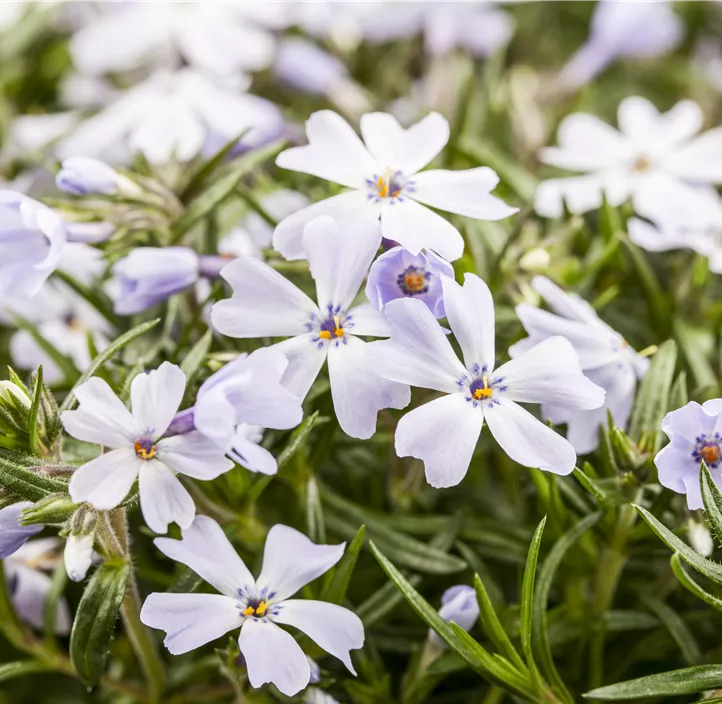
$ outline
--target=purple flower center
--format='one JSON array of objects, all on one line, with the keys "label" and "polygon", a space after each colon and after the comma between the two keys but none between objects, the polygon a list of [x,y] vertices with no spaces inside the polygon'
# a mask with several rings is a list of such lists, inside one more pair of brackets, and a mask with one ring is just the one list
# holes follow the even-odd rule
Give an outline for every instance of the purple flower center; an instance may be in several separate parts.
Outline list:
[{"label": "purple flower center", "polygon": [[305,326],[309,332],[316,333],[312,340],[320,349],[328,342],[336,345],[347,344],[345,336],[348,329],[353,327],[353,316],[347,314],[340,306],[329,303],[326,307],[325,315],[320,316],[313,312]]},{"label": "purple flower center", "polygon": [[496,376],[489,372],[487,365],[481,365],[474,363],[468,373],[463,375],[456,383],[459,388],[465,393],[466,400],[476,408],[481,404],[483,408],[489,409],[499,404],[498,396],[508,389],[503,383],[505,378]]},{"label": "purple flower center", "polygon": [[697,437],[695,447],[691,454],[694,460],[698,463],[704,461],[709,468],[715,469],[719,467],[722,459],[722,438],[718,432],[711,435],[702,434]]},{"label": "purple flower center", "polygon": [[397,280],[397,284],[403,293],[408,296],[421,295],[427,293],[429,289],[429,282],[431,273],[422,268],[411,265],[398,275]]},{"label": "purple flower center", "polygon": [[410,193],[414,191],[414,182],[406,178],[400,170],[393,171],[388,166],[383,174],[375,174],[370,178],[366,179],[367,191],[367,198],[377,203],[387,200],[392,204],[397,201],[404,202],[403,193]]},{"label": "purple flower center", "polygon": [[150,460],[155,458],[157,453],[157,448],[153,440],[144,437],[143,439],[136,441],[134,445],[134,449],[137,457],[143,460]]}]

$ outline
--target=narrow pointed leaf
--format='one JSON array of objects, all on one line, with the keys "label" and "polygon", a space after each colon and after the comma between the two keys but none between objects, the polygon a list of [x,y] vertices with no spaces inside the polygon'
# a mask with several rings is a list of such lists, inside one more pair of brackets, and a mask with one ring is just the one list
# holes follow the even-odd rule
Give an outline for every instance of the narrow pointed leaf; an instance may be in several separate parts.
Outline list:
[{"label": "narrow pointed leaf", "polygon": [[643,677],[595,689],[583,695],[584,697],[606,701],[625,701],[650,697],[669,696],[692,694],[722,687],[722,665],[702,665]]},{"label": "narrow pointed leaf", "polygon": [[332,578],[328,584],[324,589],[321,596],[322,600],[337,604],[341,604],[345,597],[359,554],[364,542],[365,526],[361,525],[356,535],[346,550],[342,558],[336,567]]},{"label": "narrow pointed leaf", "polygon": [[705,462],[702,462],[700,476],[701,493],[706,513],[706,517],[712,530],[718,541],[722,541],[722,495]]}]

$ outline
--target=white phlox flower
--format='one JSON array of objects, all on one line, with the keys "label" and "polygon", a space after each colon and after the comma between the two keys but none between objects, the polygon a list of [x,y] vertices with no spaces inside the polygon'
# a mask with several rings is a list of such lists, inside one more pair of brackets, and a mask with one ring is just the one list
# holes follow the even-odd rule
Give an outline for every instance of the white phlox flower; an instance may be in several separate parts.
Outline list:
[{"label": "white phlox flower", "polygon": [[427,480],[435,488],[457,485],[466,474],[484,423],[509,457],[520,464],[564,475],[573,471],[576,459],[574,448],[568,441],[522,407],[519,403],[547,403],[562,407],[583,410],[597,408],[604,402],[604,391],[584,376],[572,345],[562,337],[549,338],[522,355],[498,367],[495,363],[494,304],[488,287],[477,275],[466,273],[464,286],[447,277],[442,277],[443,294],[447,320],[463,352],[463,363],[458,359],[443,329],[423,301],[405,298],[389,302],[384,309],[391,332],[390,340],[371,343],[367,348],[370,365],[386,378],[401,383],[442,392],[442,396],[407,413],[398,424],[395,439],[396,454],[401,457],[411,456],[424,461]]},{"label": "white phlox flower", "polygon": [[326,572],[341,559],[346,545],[317,545],[293,528],[278,524],[270,529],[266,541],[261,572],[255,580],[218,524],[207,516],[197,516],[190,527],[183,530],[182,540],[156,539],[155,544],[166,556],[187,566],[215,588],[221,594],[203,594],[153,593],[145,600],[140,619],[146,625],[166,632],[165,646],[173,654],[187,653],[240,627],[239,648],[245,660],[250,685],[256,688],[271,682],[285,695],[294,696],[308,685],[311,677],[311,667],[308,659],[292,636],[281,625],[298,628],[325,651],[342,661],[352,674],[356,674],[350,658],[350,651],[364,646],[364,631],[362,621],[351,610],[326,602],[291,598],[301,588]]},{"label": "white phlox flower", "polygon": [[175,522],[182,527],[189,527],[195,514],[194,502],[175,474],[182,474],[199,480],[211,480],[232,468],[233,464],[216,444],[197,431],[171,437],[163,438],[182,400],[186,383],[185,374],[175,365],[165,362],[157,370],[140,374],[132,381],[130,392],[132,414],[125,406],[104,380],[94,377],[74,390],[79,403],[78,410],[63,412],[61,419],[67,432],[76,439],[105,446],[113,449],[83,465],[73,473],[69,485],[70,496],[76,504],[86,502],[100,510],[109,510],[119,506],[138,478],[141,510],[147,525],[157,533],[166,533],[169,523]]},{"label": "white phlox flower", "polygon": [[352,437],[369,438],[375,433],[377,412],[383,408],[402,408],[409,403],[409,387],[381,378],[366,361],[365,344],[359,336],[389,336],[389,328],[383,316],[368,303],[352,306],[380,243],[379,223],[374,215],[365,214],[355,221],[336,222],[328,216],[316,218],[305,226],[303,244],[316,285],[317,303],[270,266],[253,258],[239,258],[225,267],[220,274],[233,288],[233,297],[214,304],[211,315],[213,326],[224,335],[241,338],[270,337],[289,337],[272,347],[285,355],[289,362],[281,383],[301,399],[305,397],[327,358],[334,407],[341,428]]},{"label": "white phlox flower", "polygon": [[342,185],[352,190],[314,204],[283,220],[275,229],[273,247],[288,259],[304,259],[303,230],[306,223],[320,215],[354,218],[370,214],[380,218],[383,237],[398,243],[413,254],[418,254],[422,248],[430,249],[449,261],[460,258],[464,248],[463,237],[450,222],[425,206],[481,220],[500,220],[518,211],[490,194],[500,179],[488,166],[459,171],[433,170],[421,172],[441,151],[449,139],[449,124],[439,113],[433,113],[405,130],[391,114],[369,113],[362,116],[360,124],[363,142],[343,118],[332,111],[325,110],[313,113],[305,125],[309,145],[288,149],[278,155],[276,163],[281,167],[314,175]]},{"label": "white phlox flower", "polygon": [[[641,97],[630,97],[621,102],[618,109],[618,131],[594,115],[582,113],[571,114],[563,120],[558,129],[559,146],[543,148],[538,157],[544,163],[581,174],[573,177],[547,179],[538,185],[535,200],[536,211],[542,216],[557,217],[562,215],[564,201],[572,213],[582,213],[600,207],[603,192],[609,203],[615,207],[631,199],[636,208],[640,197],[666,183],[667,187],[674,188],[681,184],[706,185],[722,183],[722,127],[699,134],[703,124],[703,114],[698,104],[689,100],[681,101],[666,113],[660,113],[652,103]],[[680,201],[687,191],[680,189],[675,200]]]},{"label": "white phlox flower", "polygon": [[532,287],[546,302],[553,312],[548,312],[526,303],[517,306],[516,312],[529,336],[511,347],[509,351],[513,358],[526,353],[536,345],[554,336],[561,336],[567,339],[577,353],[580,366],[586,377],[605,390],[605,403],[597,409],[588,410],[561,408],[548,403],[542,403],[542,416],[549,419],[555,424],[567,424],[567,438],[578,453],[585,454],[597,448],[599,441],[599,427],[607,425],[607,413],[610,413],[616,426],[625,429],[632,409],[638,379],[642,378],[649,367],[649,360],[636,352],[623,337],[600,319],[592,307],[577,295],[566,293],[546,277],[538,276],[532,280]]}]

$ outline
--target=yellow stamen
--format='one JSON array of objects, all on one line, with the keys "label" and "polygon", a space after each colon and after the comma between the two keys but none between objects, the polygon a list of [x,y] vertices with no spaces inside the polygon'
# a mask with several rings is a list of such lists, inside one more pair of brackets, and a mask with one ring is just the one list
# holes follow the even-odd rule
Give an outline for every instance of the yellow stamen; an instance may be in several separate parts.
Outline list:
[{"label": "yellow stamen", "polygon": [[712,464],[720,460],[720,448],[716,445],[708,445],[701,448],[700,452],[704,460],[708,464]]},{"label": "yellow stamen", "polygon": [[247,607],[242,613],[245,617],[256,616],[262,617],[266,611],[268,607],[265,601],[260,601],[256,607],[249,605]]},{"label": "yellow stamen", "polygon": [[134,445],[135,452],[138,457],[144,460],[149,460],[155,458],[157,451],[156,445],[152,445],[149,450],[142,446],[140,442],[136,442]]},{"label": "yellow stamen", "polygon": [[487,375],[484,375],[482,378],[484,386],[482,389],[476,389],[473,395],[475,399],[480,400],[484,398],[490,398],[492,395],[492,389],[488,385]]},{"label": "yellow stamen", "polygon": [[256,608],[256,615],[261,616],[266,612],[267,606],[265,602],[261,601]]},{"label": "yellow stamen", "polygon": [[409,292],[417,292],[421,291],[424,287],[425,283],[425,277],[421,274],[415,273],[411,273],[404,276],[404,281],[406,288]]},{"label": "yellow stamen", "polygon": [[251,606],[249,606],[241,613],[245,616],[251,616],[255,614],[255,609]]},{"label": "yellow stamen", "polygon": [[319,332],[319,336],[321,339],[325,339],[327,340],[332,338],[332,336],[331,332],[326,330],[323,330]]},{"label": "yellow stamen", "polygon": [[334,322],[336,327],[334,331],[335,336],[338,337],[342,337],[344,334],[344,330],[341,325],[339,320],[339,316],[334,316]]}]

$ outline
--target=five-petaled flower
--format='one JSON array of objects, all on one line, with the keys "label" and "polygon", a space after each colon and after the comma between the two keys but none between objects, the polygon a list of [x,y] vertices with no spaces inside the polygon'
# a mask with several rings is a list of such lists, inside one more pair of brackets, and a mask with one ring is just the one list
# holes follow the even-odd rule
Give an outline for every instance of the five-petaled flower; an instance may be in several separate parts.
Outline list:
[{"label": "five-petaled flower", "polygon": [[309,206],[282,221],[274,232],[273,247],[288,259],[304,258],[303,228],[306,223],[320,215],[330,215],[337,218],[353,218],[364,212],[380,217],[383,236],[398,243],[413,254],[418,254],[422,248],[431,249],[449,261],[459,258],[463,253],[464,243],[462,236],[449,221],[423,205],[481,220],[500,220],[518,211],[490,194],[500,180],[492,169],[483,167],[460,171],[434,170],[419,173],[442,149],[449,138],[449,124],[440,114],[432,113],[408,129],[402,128],[393,116],[383,113],[369,113],[360,118],[363,143],[348,123],[336,113],[327,110],[314,113],[306,123],[309,145],[285,150],[276,159],[280,167],[307,173],[333,181],[353,190]]},{"label": "five-petaled flower", "polygon": [[629,419],[638,379],[643,377],[649,366],[649,360],[636,352],[623,337],[600,319],[592,307],[577,295],[567,294],[545,277],[537,276],[532,280],[532,287],[548,304],[554,312],[547,312],[526,303],[517,306],[516,311],[529,336],[509,349],[512,358],[525,353],[536,345],[553,336],[561,335],[569,341],[577,353],[580,365],[586,376],[606,391],[605,403],[598,408],[589,410],[562,408],[549,403],[542,404],[542,415],[558,425],[567,424],[567,437],[578,453],[585,454],[597,448],[599,441],[599,427],[607,424],[607,413],[610,413],[616,426],[625,428]]},{"label": "five-petaled flower", "polygon": [[339,424],[346,434],[359,438],[369,438],[375,433],[377,412],[386,407],[403,408],[409,401],[409,387],[381,378],[368,363],[365,352],[366,343],[357,336],[388,336],[390,331],[384,317],[368,303],[351,306],[381,241],[378,221],[368,215],[353,222],[344,222],[340,227],[327,215],[307,223],[304,234],[304,246],[316,287],[318,306],[302,291],[267,264],[251,258],[239,258],[222,270],[221,274],[233,288],[233,297],[215,304],[211,314],[213,326],[222,334],[242,338],[290,336],[287,340],[273,346],[290,360],[281,382],[301,399],[305,397],[327,358],[332,396]]},{"label": "five-petaled flower", "polygon": [[166,533],[169,523],[175,522],[183,528],[190,526],[195,514],[195,505],[190,495],[175,475],[179,473],[196,479],[211,480],[232,468],[234,464],[224,456],[224,450],[198,431],[163,438],[182,400],[186,383],[185,374],[175,365],[165,362],[156,370],[140,374],[133,379],[130,389],[132,414],[103,379],[94,377],[74,390],[80,408],[62,413],[62,421],[68,433],[79,440],[112,448],[74,471],[69,484],[70,497],[77,503],[87,502],[97,509],[109,510],[118,506],[129,493],[138,478],[141,510],[147,525],[157,533]]},{"label": "five-petaled flower", "polygon": [[551,337],[522,355],[495,369],[494,307],[490,290],[478,276],[466,273],[464,287],[444,276],[442,282],[447,319],[463,352],[464,364],[459,360],[439,323],[421,301],[410,299],[394,300],[384,308],[392,332],[389,340],[370,343],[369,360],[382,376],[398,382],[438,391],[446,394],[407,413],[398,424],[394,443],[399,457],[412,456],[424,461],[427,480],[434,487],[448,487],[458,484],[466,474],[484,422],[504,451],[516,462],[559,474],[569,474],[574,468],[577,455],[569,442],[520,406],[518,402],[541,403],[581,410],[597,408],[604,402],[604,391],[584,376],[574,349],[565,338]]},{"label": "five-petaled flower", "polygon": [[317,545],[293,528],[279,524],[272,527],[267,536],[260,576],[255,579],[216,522],[205,516],[197,516],[190,527],[182,531],[182,540],[156,539],[155,544],[165,555],[189,567],[221,594],[152,593],[147,599],[141,613],[142,623],[166,632],[165,645],[172,654],[188,652],[240,627],[239,647],[246,663],[250,684],[255,688],[271,682],[285,695],[293,696],[310,684],[311,664],[292,636],[278,625],[288,625],[299,629],[324,650],[336,657],[355,675],[349,651],[363,647],[364,631],[362,621],[350,610],[331,603],[290,598],[304,586],[326,572],[341,559],[346,545]]},{"label": "five-petaled flower", "polygon": [[[572,213],[580,213],[599,208],[603,193],[610,204],[619,205],[631,198],[636,208],[638,199],[647,192],[652,197],[659,188],[690,184],[698,186],[722,183],[722,127],[697,135],[703,124],[703,114],[698,104],[688,100],[679,102],[667,113],[661,114],[652,103],[642,97],[628,97],[618,107],[618,131],[595,116],[583,113],[572,114],[563,120],[558,131],[559,146],[542,149],[539,156],[544,163],[581,174],[573,177],[549,179],[540,183],[536,193],[535,206],[538,213],[550,217],[560,217],[563,212],[563,202]],[[685,195],[685,189],[677,189],[675,198],[680,201]]]},{"label": "five-petaled flower", "polygon": [[661,430],[668,436],[670,441],[655,457],[659,480],[662,485],[680,494],[686,494],[688,507],[693,510],[703,507],[700,485],[700,463],[705,462],[715,482],[722,488],[722,399],[712,399],[701,405],[695,402],[690,402],[683,407],[668,413],[662,421]]}]

